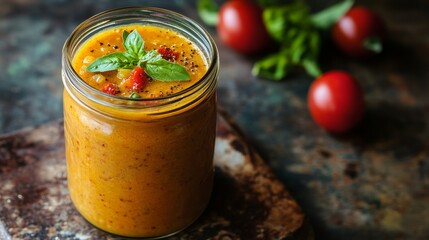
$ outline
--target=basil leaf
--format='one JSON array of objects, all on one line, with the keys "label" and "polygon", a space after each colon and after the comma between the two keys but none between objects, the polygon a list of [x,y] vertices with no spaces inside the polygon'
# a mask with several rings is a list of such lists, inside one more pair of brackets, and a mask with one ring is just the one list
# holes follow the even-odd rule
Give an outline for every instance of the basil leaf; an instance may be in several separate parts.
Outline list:
[{"label": "basil leaf", "polygon": [[126,38],[124,44],[124,46],[128,53],[132,56],[137,59],[139,59],[146,53],[144,49],[144,41],[140,34],[135,30],[133,30]]},{"label": "basil leaf", "polygon": [[276,41],[280,43],[280,51],[276,54],[271,55],[255,63],[251,73],[256,76],[276,80],[280,80],[284,78],[293,67],[303,67],[311,75],[315,75],[321,72],[315,60],[318,58],[320,43],[320,35],[316,28],[312,25],[308,7],[302,2],[295,2],[290,4],[266,8],[263,13],[263,19],[267,29],[270,34]]},{"label": "basil leaf", "polygon": [[138,93],[134,92],[128,97],[131,98],[135,98],[133,99],[141,98],[141,97]]},{"label": "basil leaf", "polygon": [[218,21],[218,16],[219,8],[213,0],[198,0],[197,5],[198,13],[200,17],[205,24],[209,26],[216,26]]},{"label": "basil leaf", "polygon": [[280,42],[286,33],[285,28],[286,30],[286,22],[282,15],[284,14],[279,15],[280,12],[275,10],[275,8],[267,8],[263,13],[263,18],[268,32],[275,40]]},{"label": "basil leaf", "polygon": [[322,73],[319,66],[318,65],[317,61],[313,59],[305,59],[302,61],[302,65],[308,74],[314,77],[317,77],[321,75]]},{"label": "basil leaf", "polygon": [[125,30],[124,30],[122,34],[123,45],[125,46],[125,42],[128,36],[129,36],[129,32]]},{"label": "basil leaf", "polygon": [[178,64],[170,62],[162,58],[159,59],[155,61],[147,61],[145,65],[145,70],[148,75],[155,80],[164,81],[183,81],[190,80],[190,76],[186,69],[182,66]]},{"label": "basil leaf", "polygon": [[308,50],[306,47],[306,41],[308,36],[307,32],[302,31],[293,39],[292,39],[290,47],[291,59],[291,61],[295,63],[299,63],[303,56]]},{"label": "basil leaf", "polygon": [[345,0],[341,2],[331,6],[312,16],[311,18],[313,25],[319,29],[326,30],[327,30],[332,27],[333,24],[340,18],[353,6],[354,2],[353,0]]},{"label": "basil leaf", "polygon": [[159,54],[157,50],[152,50],[148,52],[140,59],[141,64],[143,62],[154,62],[158,61],[163,58],[162,57],[161,54]]},{"label": "basil leaf", "polygon": [[263,19],[268,32],[275,40],[281,43],[286,43],[296,36],[299,31],[306,28],[310,25],[308,9],[304,3],[297,2],[292,4],[280,6],[267,8],[263,11]]},{"label": "basil leaf", "polygon": [[261,60],[257,61],[254,65],[252,69],[252,73],[254,76],[276,80],[280,80],[284,78],[287,74],[289,70],[292,66],[292,64],[288,58],[287,54],[287,53],[283,52],[285,51],[270,55]]},{"label": "basil leaf", "polygon": [[86,71],[91,72],[102,72],[120,69],[120,68],[131,69],[136,65],[136,61],[131,58],[126,54],[122,53],[116,52],[104,56],[97,59],[91,64],[86,68]]},{"label": "basil leaf", "polygon": [[318,54],[319,54],[321,42],[321,37],[318,31],[314,31],[310,34],[309,39],[309,48],[314,58],[317,58]]}]

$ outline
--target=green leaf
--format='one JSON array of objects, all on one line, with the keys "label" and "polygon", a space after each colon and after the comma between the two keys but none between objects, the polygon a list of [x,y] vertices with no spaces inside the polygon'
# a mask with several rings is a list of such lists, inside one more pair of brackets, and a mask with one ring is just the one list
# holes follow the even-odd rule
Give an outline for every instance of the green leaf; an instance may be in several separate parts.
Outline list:
[{"label": "green leaf", "polygon": [[131,94],[130,94],[129,98],[132,98],[137,99],[141,97],[138,93],[134,92]]},{"label": "green leaf", "polygon": [[140,59],[146,53],[144,49],[144,41],[140,34],[135,30],[133,30],[126,38],[124,44],[124,46],[128,53],[135,58]]},{"label": "green leaf", "polygon": [[122,34],[123,45],[125,46],[125,42],[128,36],[129,36],[129,32],[125,30],[124,30]]},{"label": "green leaf", "polygon": [[309,47],[312,54],[311,55],[315,58],[317,58],[318,55],[320,50],[321,41],[321,37],[318,31],[314,31],[310,33],[309,38]]},{"label": "green leaf", "polygon": [[200,17],[206,25],[211,26],[216,26],[218,21],[218,14],[219,8],[217,4],[212,0],[198,0],[197,5],[198,13]]},{"label": "green leaf", "polygon": [[302,57],[308,49],[306,49],[306,41],[308,37],[308,36],[307,32],[303,31],[301,31],[297,37],[293,39],[292,40],[290,48],[292,62],[297,63],[299,63],[302,58]]},{"label": "green leaf", "polygon": [[317,77],[321,75],[322,73],[319,66],[318,65],[317,61],[313,59],[305,59],[302,61],[302,65],[308,74],[314,77]]},{"label": "green leaf", "polygon": [[159,54],[157,50],[152,50],[148,52],[140,59],[141,64],[142,63],[147,62],[151,63],[149,62],[154,62],[158,61],[163,58],[162,57],[161,54]]},{"label": "green leaf", "polygon": [[283,51],[279,53],[270,55],[261,60],[257,61],[254,65],[252,69],[252,75],[263,78],[266,78],[274,80],[280,80],[284,78],[287,74],[292,65],[287,56]]},{"label": "green leaf", "polygon": [[378,53],[382,52],[383,48],[383,47],[381,39],[377,36],[373,36],[366,38],[363,43],[365,49],[369,50],[375,53]]},{"label": "green leaf", "polygon": [[86,71],[91,72],[102,72],[120,69],[121,68],[128,69],[132,69],[136,65],[136,61],[128,56],[129,55],[122,53],[116,52],[104,56],[97,59],[90,65],[86,68]]},{"label": "green leaf", "polygon": [[286,43],[290,42],[292,38],[296,37],[297,33],[302,30],[308,28],[309,22],[309,18],[308,9],[306,5],[300,2],[296,2],[291,4],[273,7],[268,8],[264,9],[263,13],[263,17],[264,23],[270,35],[277,41],[281,43]]},{"label": "green leaf", "polygon": [[343,0],[345,1],[340,2],[325,9],[313,15],[311,18],[313,25],[318,28],[318,29],[327,30],[332,27],[333,24],[340,18],[353,6],[354,2],[353,0]]},{"label": "green leaf", "polygon": [[164,81],[183,81],[190,80],[190,76],[186,69],[182,66],[178,64],[171,62],[168,61],[162,58],[155,61],[147,61],[145,65],[145,69],[147,74],[155,80]]},{"label": "green leaf", "polygon": [[303,2],[297,1],[293,3],[266,8],[263,13],[263,19],[269,33],[276,41],[280,43],[280,49],[278,53],[269,56],[255,63],[251,73],[256,76],[276,80],[280,80],[286,77],[292,68],[297,67],[304,67],[310,75],[321,73],[316,61],[318,57],[320,46],[320,33],[313,25],[308,7]]},{"label": "green leaf", "polygon": [[156,80],[165,81],[179,81],[190,80],[190,76],[186,69],[182,66],[176,63],[170,62],[162,58],[161,54],[158,53],[157,50],[151,50],[145,54],[141,60],[142,64],[145,69],[147,74],[151,77]]},{"label": "green leaf", "polygon": [[283,37],[286,33],[285,29],[286,29],[287,22],[283,15],[280,11],[278,11],[274,8],[268,8],[264,10],[263,15],[264,22],[268,32],[275,40],[279,42],[282,41]]}]

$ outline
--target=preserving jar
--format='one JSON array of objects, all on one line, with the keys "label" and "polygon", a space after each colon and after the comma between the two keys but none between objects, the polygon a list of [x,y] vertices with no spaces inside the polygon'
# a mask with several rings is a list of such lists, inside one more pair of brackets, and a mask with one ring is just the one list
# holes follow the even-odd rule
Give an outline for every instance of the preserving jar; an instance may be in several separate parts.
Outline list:
[{"label": "preserving jar", "polygon": [[[215,89],[218,78],[219,66],[218,52],[214,41],[204,29],[192,20],[175,12],[162,9],[146,7],[136,7],[107,11],[90,18],[77,27],[65,43],[62,54],[62,76],[64,87],[64,116],[65,146],[69,195],[76,208],[85,219],[98,228],[113,234],[128,237],[144,237],[153,238],[170,236],[192,224],[202,213],[207,205],[211,194],[213,181],[213,161],[216,121],[216,96]],[[153,25],[173,30],[191,41],[201,50],[208,65],[207,72],[203,78],[190,87],[168,96],[152,98],[125,98],[107,94],[92,87],[79,77],[71,63],[77,51],[91,37],[104,30],[132,24]]]}]

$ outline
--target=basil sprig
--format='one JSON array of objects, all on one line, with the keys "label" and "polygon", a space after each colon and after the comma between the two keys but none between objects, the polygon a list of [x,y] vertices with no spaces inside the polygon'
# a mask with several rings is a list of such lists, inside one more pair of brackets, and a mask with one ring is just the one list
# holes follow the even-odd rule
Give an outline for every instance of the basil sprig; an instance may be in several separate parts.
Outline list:
[{"label": "basil sprig", "polygon": [[89,72],[102,72],[120,69],[132,69],[139,66],[146,70],[146,74],[155,80],[164,81],[183,81],[190,80],[190,76],[185,67],[178,64],[166,60],[155,50],[145,51],[144,46],[145,42],[139,33],[135,29],[130,33],[124,30],[123,35],[122,33],[123,42],[126,52],[116,52],[100,57],[90,64],[86,69]]},{"label": "basil sprig", "polygon": [[313,76],[321,75],[321,71],[317,61],[318,57],[321,39],[318,30],[313,26],[311,21],[308,7],[303,2],[294,2],[294,3],[278,6],[265,8],[263,14],[263,19],[267,30],[273,39],[278,42],[280,48],[277,52],[267,56],[256,62],[252,69],[252,74],[259,77],[275,80],[281,80],[286,76],[296,67],[301,67],[305,69],[307,73]]},{"label": "basil sprig", "polygon": [[[279,49],[274,53],[267,55],[254,63],[252,70],[254,76],[276,80],[282,80],[297,67],[305,69],[308,74],[312,76],[319,76],[322,72],[318,63],[318,59],[322,38],[321,31],[328,31],[338,19],[342,17],[354,4],[354,0],[342,0],[335,4],[315,14],[311,14],[309,7],[303,0],[293,0],[289,1],[281,0],[256,0],[263,9],[263,19],[266,29],[275,42],[277,42]],[[219,10],[217,2],[222,0],[198,0],[198,12],[201,18],[207,25],[212,26],[216,25],[217,21],[217,15]],[[368,39],[365,43],[365,47],[374,51],[381,51],[381,47],[374,38]]]},{"label": "basil sprig", "polygon": [[344,0],[321,11],[313,15],[310,14],[308,6],[299,0],[295,2],[278,6],[276,5],[265,8],[263,12],[263,19],[266,27],[272,38],[278,42],[280,46],[279,51],[264,58],[256,62],[252,69],[252,74],[256,76],[276,80],[282,80],[294,67],[301,67],[305,69],[308,74],[315,77],[319,76],[322,72],[317,61],[320,48],[321,36],[320,31],[327,30],[342,16],[353,6],[353,0]]}]

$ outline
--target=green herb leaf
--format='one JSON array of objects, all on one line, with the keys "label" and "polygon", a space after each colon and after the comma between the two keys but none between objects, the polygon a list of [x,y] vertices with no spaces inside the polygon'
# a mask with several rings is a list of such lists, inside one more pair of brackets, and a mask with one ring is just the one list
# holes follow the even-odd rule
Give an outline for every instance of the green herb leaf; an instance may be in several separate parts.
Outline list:
[{"label": "green herb leaf", "polygon": [[302,61],[302,65],[308,74],[314,77],[317,77],[321,75],[322,73],[319,66],[318,65],[317,61],[313,59],[305,59]]},{"label": "green herb leaf", "polygon": [[128,97],[131,98],[137,99],[141,97],[138,93],[134,92]]},{"label": "green herb leaf", "polygon": [[218,14],[219,8],[217,4],[212,0],[198,0],[197,5],[198,13],[200,17],[206,25],[211,26],[216,26],[218,21]]},{"label": "green herb leaf", "polygon": [[353,6],[354,2],[353,0],[345,0],[341,2],[331,6],[312,16],[311,18],[313,25],[319,29],[326,30],[327,30],[332,27],[333,24],[340,18]]},{"label": "green herb leaf", "polygon": [[127,54],[121,53],[115,52],[117,53],[113,53],[109,54],[97,59],[89,65],[86,69],[86,71],[91,72],[102,72],[114,70],[122,68],[127,69],[131,69],[135,67],[136,63],[136,61],[128,56]]},{"label": "green herb leaf", "polygon": [[296,64],[298,64],[301,60],[306,52],[308,52],[308,46],[306,46],[306,41],[308,37],[308,33],[304,31],[300,31],[295,38],[291,39],[290,50],[291,57],[291,61]]},{"label": "green herb leaf", "polygon": [[125,30],[124,30],[122,34],[123,44],[125,47],[125,42],[128,36],[129,36],[129,32]]},{"label": "green herb leaf", "polygon": [[321,37],[318,31],[314,31],[310,33],[309,38],[309,48],[312,53],[313,57],[316,59],[320,51],[321,39]]},{"label": "green herb leaf", "polygon": [[382,42],[380,38],[376,36],[372,36],[365,39],[363,43],[365,49],[369,50],[375,53],[379,53],[382,52],[383,48]]},{"label": "green herb leaf", "polygon": [[274,80],[280,80],[284,78],[287,74],[292,65],[288,58],[286,54],[281,52],[279,53],[270,55],[261,60],[257,61],[254,65],[252,69],[252,74],[257,77],[266,78]]},{"label": "green herb leaf", "polygon": [[295,38],[299,31],[304,30],[310,27],[308,8],[304,3],[300,2],[296,2],[291,4],[267,8],[263,12],[263,19],[268,32],[275,40],[281,43],[288,43],[291,39]]},{"label": "green herb leaf", "polygon": [[139,59],[144,56],[145,52],[146,53],[144,49],[144,41],[139,33],[135,30],[133,30],[126,38],[124,44],[124,46],[128,53],[135,58]]},{"label": "green herb leaf", "polygon": [[159,54],[157,50],[152,50],[148,52],[140,59],[140,62],[147,62],[151,63],[149,62],[154,62],[158,61],[163,58],[162,57],[161,54]]},{"label": "green herb leaf", "polygon": [[269,33],[280,45],[280,49],[278,53],[269,56],[255,63],[251,73],[256,76],[276,80],[281,80],[295,67],[302,67],[312,76],[320,72],[316,59],[318,58],[320,43],[320,35],[318,31],[312,24],[308,8],[303,2],[294,2],[294,3],[266,8],[263,13],[264,22]]},{"label": "green herb leaf", "polygon": [[155,61],[147,61],[145,65],[145,69],[147,74],[151,77],[156,80],[165,81],[179,81],[190,80],[190,76],[186,69],[182,66],[178,64],[173,63],[162,58]]}]

